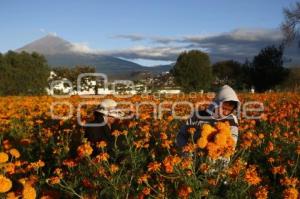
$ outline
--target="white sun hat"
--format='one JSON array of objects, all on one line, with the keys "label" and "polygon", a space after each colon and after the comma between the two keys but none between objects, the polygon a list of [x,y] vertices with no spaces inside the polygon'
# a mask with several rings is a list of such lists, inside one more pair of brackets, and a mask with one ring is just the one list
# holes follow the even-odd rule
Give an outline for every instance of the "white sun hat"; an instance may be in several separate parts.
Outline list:
[{"label": "white sun hat", "polygon": [[95,111],[101,113],[106,116],[110,116],[116,118],[120,118],[124,117],[125,114],[124,113],[122,110],[116,108],[117,106],[117,102],[115,100],[111,99],[104,99],[96,109]]}]

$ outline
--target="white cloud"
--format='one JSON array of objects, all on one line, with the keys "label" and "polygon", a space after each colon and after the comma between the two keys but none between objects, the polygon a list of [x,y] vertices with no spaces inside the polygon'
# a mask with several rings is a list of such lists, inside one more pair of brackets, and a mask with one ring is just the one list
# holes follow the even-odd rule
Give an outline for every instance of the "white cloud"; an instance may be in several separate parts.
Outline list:
[{"label": "white cloud", "polygon": [[55,32],[50,32],[48,34],[53,36],[57,36],[59,35]]},{"label": "white cloud", "polygon": [[88,46],[88,43],[84,42],[82,43],[72,43],[71,50],[75,52],[86,53],[94,53],[97,51],[92,49]]}]

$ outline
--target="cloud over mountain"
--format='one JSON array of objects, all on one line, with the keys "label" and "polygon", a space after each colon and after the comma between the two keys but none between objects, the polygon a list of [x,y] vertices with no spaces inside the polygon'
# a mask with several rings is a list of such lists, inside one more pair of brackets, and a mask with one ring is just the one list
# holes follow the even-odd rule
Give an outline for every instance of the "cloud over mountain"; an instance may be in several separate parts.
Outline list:
[{"label": "cloud over mountain", "polygon": [[[136,59],[140,58],[158,60],[175,61],[179,53],[185,50],[196,49],[202,50],[208,52],[213,60],[215,61],[227,59],[235,59],[243,62],[247,58],[251,59],[255,55],[263,48],[270,45],[279,45],[283,39],[283,35],[279,29],[261,29],[263,28],[249,29],[241,28],[232,31],[218,34],[194,35],[175,37],[166,37],[144,36],[139,35],[138,41],[142,42],[143,41],[147,43],[144,46],[134,47],[122,50],[111,51],[109,53],[129,59]],[[300,62],[299,58],[299,51],[298,44],[295,42],[286,49],[286,56],[298,63]],[[128,39],[132,41],[137,41],[136,35],[131,35],[127,34],[122,36],[114,37],[120,39]]]}]

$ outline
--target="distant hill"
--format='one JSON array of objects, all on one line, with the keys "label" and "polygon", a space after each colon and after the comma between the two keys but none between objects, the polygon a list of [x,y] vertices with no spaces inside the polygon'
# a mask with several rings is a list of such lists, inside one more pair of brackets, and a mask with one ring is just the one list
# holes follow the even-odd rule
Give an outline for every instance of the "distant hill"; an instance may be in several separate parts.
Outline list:
[{"label": "distant hill", "polygon": [[73,67],[77,65],[82,65],[91,66],[96,68],[96,72],[106,73],[110,79],[136,79],[139,77],[139,73],[143,73],[148,72],[152,74],[155,74],[170,70],[171,65],[163,65],[159,66],[149,67],[142,66],[138,64],[112,56],[102,55],[98,53],[91,52],[89,53],[78,51],[72,43],[65,40],[57,36],[52,35],[48,35],[44,37],[26,45],[16,50],[18,52],[24,51],[29,52],[37,52],[44,55],[47,60],[49,65],[52,67],[62,66]]}]

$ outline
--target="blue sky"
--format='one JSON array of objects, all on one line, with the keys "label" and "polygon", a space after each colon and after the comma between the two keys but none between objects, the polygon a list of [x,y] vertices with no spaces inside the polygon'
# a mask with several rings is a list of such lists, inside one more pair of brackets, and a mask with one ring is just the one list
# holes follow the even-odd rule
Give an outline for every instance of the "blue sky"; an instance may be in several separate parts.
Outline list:
[{"label": "blue sky", "polygon": [[[243,0],[189,0],[185,1],[179,0],[166,1],[160,0],[145,1],[141,0],[112,0],[108,1],[96,0],[89,0],[41,1],[25,0],[27,1],[9,0],[11,1],[0,1],[0,22],[1,26],[0,37],[0,52],[5,52],[10,49],[15,49],[20,47],[49,33],[54,33],[66,40],[86,46],[91,49],[103,51],[113,52],[117,50],[119,55],[123,55],[119,51],[133,50],[153,47],[158,48],[163,46],[167,48],[169,44],[173,47],[182,47],[177,40],[176,45],[171,43],[161,43],[156,40],[163,38],[176,39],[197,36],[205,36],[225,34],[234,32],[236,30],[269,30],[278,29],[283,19],[283,15],[282,8],[289,7],[294,4],[297,0],[253,0],[249,1]],[[137,57],[124,56],[124,58],[133,59],[141,63],[164,63],[172,60],[162,59],[163,60],[135,56]]]}]

